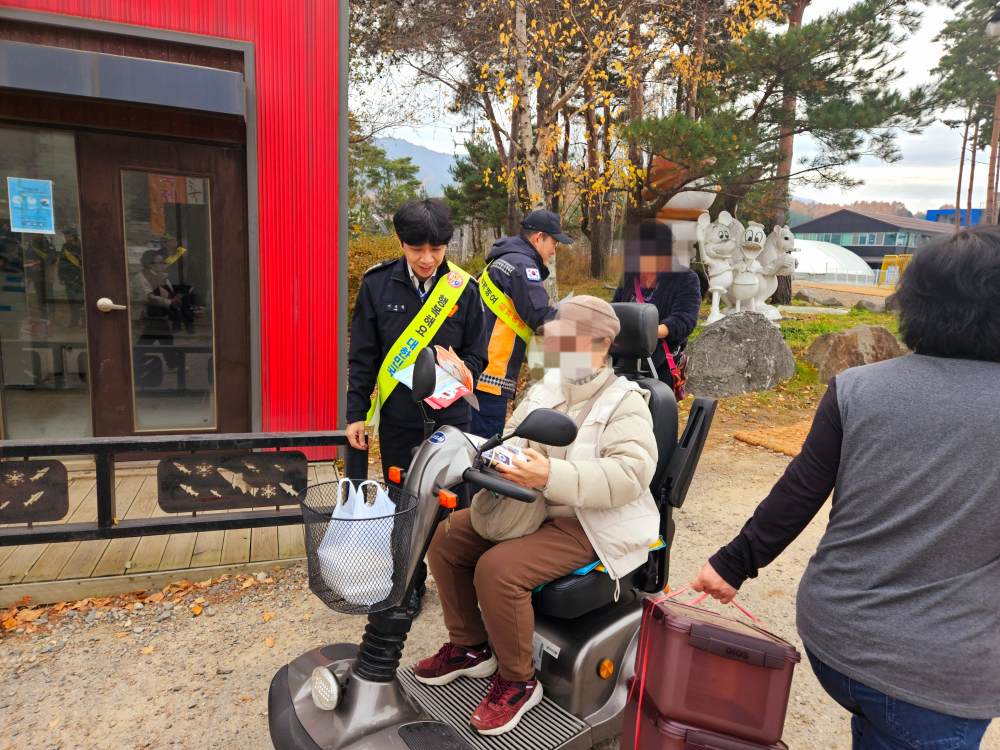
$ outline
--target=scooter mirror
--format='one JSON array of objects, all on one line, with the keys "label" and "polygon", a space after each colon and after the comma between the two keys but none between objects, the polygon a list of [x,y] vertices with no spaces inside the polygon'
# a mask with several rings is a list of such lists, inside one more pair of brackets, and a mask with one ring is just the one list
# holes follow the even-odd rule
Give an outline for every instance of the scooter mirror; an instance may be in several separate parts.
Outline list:
[{"label": "scooter mirror", "polygon": [[418,353],[414,367],[412,382],[412,395],[413,401],[418,403],[431,396],[436,388],[436,362],[432,350],[425,348]]},{"label": "scooter mirror", "polygon": [[514,431],[515,436],[534,442],[556,447],[568,446],[577,437],[577,426],[574,420],[565,414],[552,409],[542,408],[530,412]]}]

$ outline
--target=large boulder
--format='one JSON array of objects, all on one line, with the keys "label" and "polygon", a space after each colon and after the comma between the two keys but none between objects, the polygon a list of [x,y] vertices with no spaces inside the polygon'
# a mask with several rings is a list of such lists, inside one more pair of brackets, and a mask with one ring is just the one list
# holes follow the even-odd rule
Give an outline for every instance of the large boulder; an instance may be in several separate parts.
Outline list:
[{"label": "large boulder", "polygon": [[727,316],[722,320],[704,328],[698,337],[686,350],[689,358],[687,389],[695,395],[716,398],[728,397],[748,392],[767,390],[792,377],[795,372],[795,360],[779,329],[762,314],[755,312],[742,312]]},{"label": "large boulder", "polygon": [[894,293],[885,299],[885,307],[886,311],[897,316],[899,312],[899,304],[897,294]]},{"label": "large boulder", "polygon": [[797,291],[794,296],[794,299],[799,300],[814,305],[820,306],[822,302],[822,296],[815,291],[809,288],[802,288]]},{"label": "large boulder", "polygon": [[895,358],[904,355],[906,351],[891,332],[885,327],[860,324],[850,329],[823,334],[814,341],[805,354],[805,359],[817,367],[820,381],[825,384],[834,376],[849,368]]},{"label": "large boulder", "polygon": [[854,306],[854,309],[862,311],[881,313],[886,311],[885,305],[881,305],[871,301],[860,298]]}]

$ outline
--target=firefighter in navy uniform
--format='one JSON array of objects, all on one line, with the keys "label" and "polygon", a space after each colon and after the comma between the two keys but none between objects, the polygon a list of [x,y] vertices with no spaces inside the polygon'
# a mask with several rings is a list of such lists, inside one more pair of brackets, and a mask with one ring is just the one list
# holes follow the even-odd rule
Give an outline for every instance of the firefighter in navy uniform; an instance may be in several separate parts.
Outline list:
[{"label": "firefighter in navy uniform", "polygon": [[[364,273],[353,314],[350,343],[347,406],[347,436],[353,448],[367,448],[366,425],[376,424],[379,435],[383,473],[389,483],[389,467],[408,468],[414,448],[423,442],[423,418],[407,387],[397,387],[390,373],[414,364],[418,352],[426,346],[452,347],[476,380],[480,376],[487,358],[488,337],[483,304],[476,283],[465,271],[445,261],[445,249],[455,230],[449,207],[438,199],[410,200],[400,206],[392,220],[404,256],[375,266]],[[440,410],[424,407],[436,425],[452,425],[468,433],[474,409],[464,398]],[[426,567],[422,562],[410,609],[415,614],[420,610]],[[458,493],[460,507],[469,507],[468,491],[463,487]]]},{"label": "firefighter in navy uniform", "polygon": [[521,366],[525,358],[528,343],[536,330],[556,315],[543,284],[549,273],[547,263],[555,251],[556,243],[572,244],[574,240],[562,233],[558,214],[538,209],[527,215],[521,223],[520,236],[502,238],[496,242],[487,257],[488,265],[480,278],[480,289],[486,308],[486,323],[489,334],[488,362],[478,380],[477,393],[480,409],[473,413],[471,433],[487,438],[502,432],[505,424],[508,401],[514,397]]}]

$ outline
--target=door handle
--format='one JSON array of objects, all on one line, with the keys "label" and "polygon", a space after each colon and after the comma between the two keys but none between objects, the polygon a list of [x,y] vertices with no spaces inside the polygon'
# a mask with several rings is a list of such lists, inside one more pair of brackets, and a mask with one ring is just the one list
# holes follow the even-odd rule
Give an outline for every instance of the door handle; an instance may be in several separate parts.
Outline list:
[{"label": "door handle", "polygon": [[103,297],[98,300],[96,304],[97,308],[102,312],[106,313],[115,310],[123,310],[128,309],[123,305],[114,304],[112,300],[106,297]]}]

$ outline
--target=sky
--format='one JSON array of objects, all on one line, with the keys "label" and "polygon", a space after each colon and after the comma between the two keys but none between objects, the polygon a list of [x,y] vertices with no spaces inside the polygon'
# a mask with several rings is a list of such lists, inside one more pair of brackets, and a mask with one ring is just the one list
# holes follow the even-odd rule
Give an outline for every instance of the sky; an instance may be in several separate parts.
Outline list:
[{"label": "sky", "polygon": [[[955,203],[959,152],[961,148],[961,132],[936,122],[918,135],[901,134],[898,139],[903,158],[895,164],[887,165],[868,157],[847,170],[853,177],[863,180],[864,184],[845,193],[836,188],[823,190],[802,186],[793,186],[795,196],[828,203],[850,203],[856,200],[902,201],[912,213]],[[904,54],[898,65],[906,72],[899,85],[903,90],[932,81],[930,71],[937,63],[942,51],[941,46],[931,41],[953,12],[942,4],[923,8],[923,20],[920,30],[902,45]],[[459,132],[463,126],[456,120],[446,115],[435,119],[429,118],[419,126],[396,128],[391,135],[442,153],[465,153],[461,145],[468,133]],[[979,152],[977,160],[973,207],[984,206],[988,152]],[[805,15],[805,21],[848,4],[847,0],[814,0]],[[796,142],[796,158],[811,149],[808,140],[799,138]],[[967,160],[963,179],[962,206],[966,204],[969,167]]]}]

